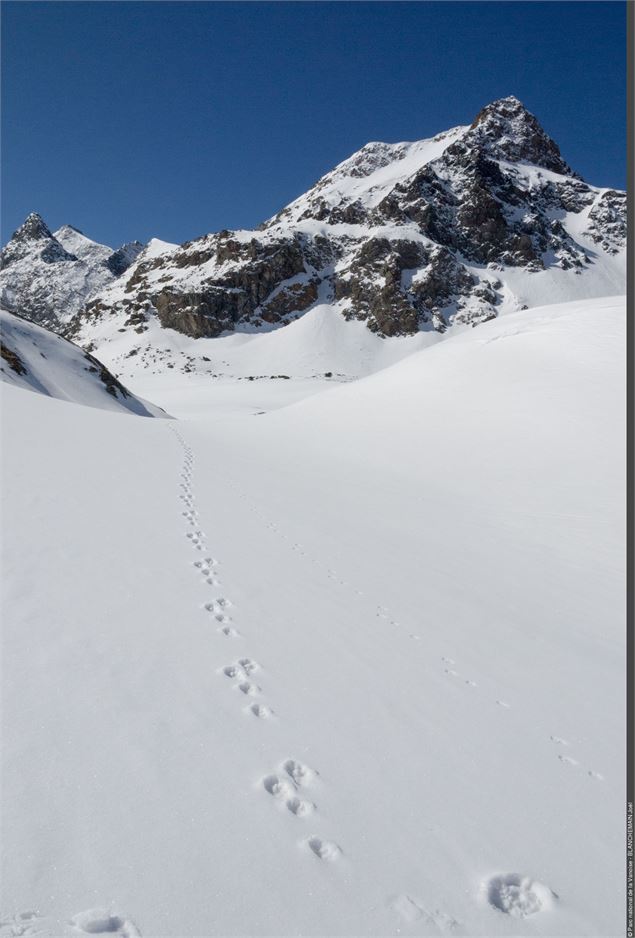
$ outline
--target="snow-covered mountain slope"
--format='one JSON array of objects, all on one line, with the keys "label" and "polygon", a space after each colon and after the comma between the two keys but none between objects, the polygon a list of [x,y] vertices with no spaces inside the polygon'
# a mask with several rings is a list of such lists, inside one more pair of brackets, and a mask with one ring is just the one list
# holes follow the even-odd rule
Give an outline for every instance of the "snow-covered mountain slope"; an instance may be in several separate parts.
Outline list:
[{"label": "snow-covered mountain slope", "polygon": [[485,107],[472,123],[415,143],[370,143],[334,169],[285,209],[254,231],[222,231],[152,255],[141,255],[124,276],[93,297],[68,326],[68,334],[85,347],[97,349],[118,370],[152,370],[158,357],[182,372],[208,374],[207,359],[216,359],[208,339],[235,333],[268,332],[293,323],[308,311],[331,306],[344,320],[360,322],[381,338],[443,332],[458,325],[474,324],[530,306],[625,293],[625,193],[587,185],[563,159],[556,144],[518,100],[510,96]]},{"label": "snow-covered mountain slope", "polygon": [[[623,924],[624,687],[624,301],[608,299],[519,312],[452,335],[381,372],[266,414],[222,412],[178,421],[133,421],[8,388],[4,400],[4,793],[2,935],[212,935],[615,936]],[[256,394],[270,385],[243,382]],[[297,382],[274,383],[281,394]],[[193,413],[199,390],[190,388]]]},{"label": "snow-covered mountain slope", "polygon": [[140,416],[166,416],[162,410],[132,394],[94,357],[66,340],[40,326],[0,308],[0,380],[8,384],[52,397],[103,409],[136,414]]},{"label": "snow-covered mountain slope", "polygon": [[138,256],[143,246],[137,241],[123,246],[116,251],[89,239],[78,230],[67,224],[52,234],[39,214],[31,213],[1,253],[0,296],[3,306],[32,320],[59,331],[68,320],[81,309],[88,299],[119,277]]}]

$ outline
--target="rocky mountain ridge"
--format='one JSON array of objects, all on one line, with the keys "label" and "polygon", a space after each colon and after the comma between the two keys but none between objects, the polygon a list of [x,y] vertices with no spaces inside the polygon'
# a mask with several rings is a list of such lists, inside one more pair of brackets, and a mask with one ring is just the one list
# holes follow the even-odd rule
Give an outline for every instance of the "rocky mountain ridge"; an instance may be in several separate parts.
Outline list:
[{"label": "rocky mountain ridge", "polygon": [[[457,127],[427,140],[398,144],[370,143],[325,175],[309,190],[255,230],[219,231],[176,246],[153,240],[122,273],[84,299],[64,327],[65,333],[86,347],[97,350],[114,367],[133,357],[139,369],[157,361],[158,344],[164,365],[213,372],[206,340],[238,333],[268,332],[291,323],[313,308],[334,307],[345,320],[362,322],[380,337],[412,336],[422,331],[441,333],[450,327],[472,325],[529,305],[624,293],[626,224],[625,193],[590,186],[565,162],[558,147],[519,100],[511,96],[485,106],[470,125]],[[183,337],[194,340],[185,352]]]},{"label": "rocky mountain ridge", "polygon": [[89,298],[124,273],[137,258],[144,246],[139,242],[131,242],[115,250],[93,241],[72,225],[65,225],[52,233],[38,213],[31,213],[0,254],[0,299],[4,307],[33,321],[58,331],[63,331],[64,324],[81,309]]}]

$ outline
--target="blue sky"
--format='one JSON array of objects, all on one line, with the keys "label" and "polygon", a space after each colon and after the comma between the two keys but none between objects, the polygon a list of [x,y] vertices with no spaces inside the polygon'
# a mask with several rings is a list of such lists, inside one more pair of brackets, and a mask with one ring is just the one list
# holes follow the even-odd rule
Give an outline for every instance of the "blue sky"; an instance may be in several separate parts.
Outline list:
[{"label": "blue sky", "polygon": [[3,2],[2,7],[2,243],[31,211],[39,211],[53,228],[70,222],[93,238],[115,246],[126,240],[156,237],[179,242],[222,228],[253,227],[308,188],[318,177],[370,140],[396,141],[422,138],[471,120],[486,102],[512,93],[521,99],[559,144],[566,159],[593,184],[625,188],[625,2],[218,3],[124,2],[53,3]]}]

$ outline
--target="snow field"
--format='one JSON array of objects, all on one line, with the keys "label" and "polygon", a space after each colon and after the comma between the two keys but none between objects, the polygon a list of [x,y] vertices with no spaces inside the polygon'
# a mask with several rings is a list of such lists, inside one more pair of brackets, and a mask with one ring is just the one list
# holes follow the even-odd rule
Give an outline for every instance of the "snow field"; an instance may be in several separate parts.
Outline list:
[{"label": "snow field", "polygon": [[274,397],[254,385],[232,414],[230,394],[202,415],[197,391],[166,385],[164,407],[177,400],[179,421],[133,421],[7,387],[5,401],[4,779],[6,814],[3,935],[475,935],[610,936],[622,926],[623,684],[623,303],[614,299],[516,313],[421,350],[375,375],[298,400],[298,382]]}]

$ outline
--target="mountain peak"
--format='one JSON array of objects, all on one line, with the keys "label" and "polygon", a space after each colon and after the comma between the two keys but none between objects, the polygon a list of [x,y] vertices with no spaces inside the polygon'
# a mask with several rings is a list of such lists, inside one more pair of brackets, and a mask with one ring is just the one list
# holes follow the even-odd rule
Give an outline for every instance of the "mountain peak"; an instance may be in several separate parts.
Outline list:
[{"label": "mountain peak", "polygon": [[563,175],[576,176],[570,166],[563,160],[558,145],[544,130],[535,116],[513,94],[491,102],[479,111],[471,125],[468,137],[485,148],[492,150],[495,155],[511,162],[525,162],[540,166]]},{"label": "mountain peak", "polygon": [[32,212],[27,217],[24,222],[13,235],[12,240],[42,240],[52,238],[52,234],[43,219],[38,213]]},{"label": "mountain peak", "polygon": [[77,235],[81,235],[82,237],[86,237],[82,231],[76,227],[70,224],[66,224],[61,226],[55,234],[58,239],[60,234],[69,234],[73,233]]},{"label": "mountain peak", "polygon": [[519,116],[526,116],[531,117],[530,113],[516,96],[512,95],[508,95],[489,103],[480,110],[472,123],[471,128],[472,129],[485,120],[494,115],[510,119]]}]

